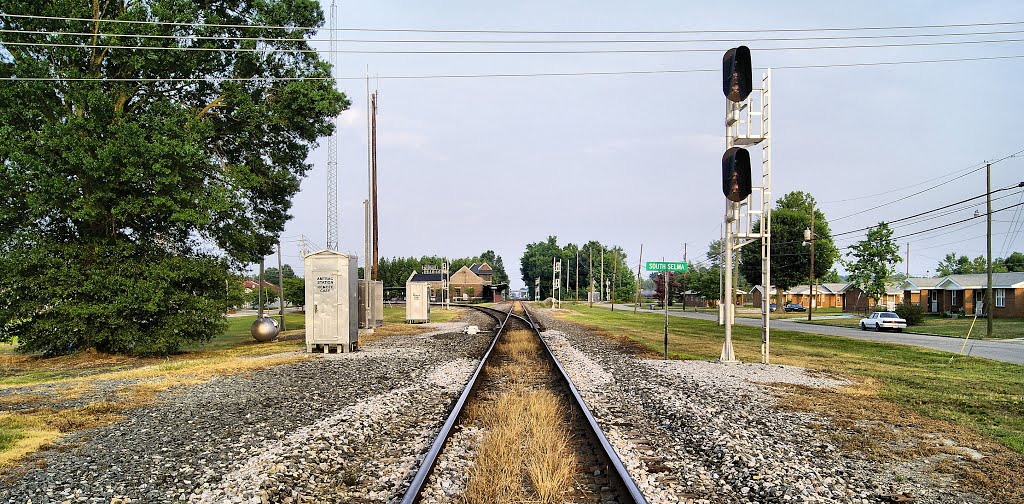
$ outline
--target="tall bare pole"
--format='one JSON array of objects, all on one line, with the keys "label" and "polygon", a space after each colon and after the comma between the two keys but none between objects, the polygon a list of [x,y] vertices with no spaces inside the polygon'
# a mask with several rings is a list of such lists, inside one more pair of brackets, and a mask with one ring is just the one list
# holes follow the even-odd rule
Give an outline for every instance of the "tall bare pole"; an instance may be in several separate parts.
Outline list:
[{"label": "tall bare pole", "polygon": [[263,291],[264,274],[264,270],[265,258],[261,258],[259,271],[258,286],[258,317],[262,319],[264,315],[264,306],[263,302],[264,298]]},{"label": "tall bare pole", "polygon": [[593,252],[592,254],[592,247],[589,251],[589,258],[588,279],[590,288],[588,294],[588,299],[589,305],[592,309],[593,303],[593,277],[592,273],[593,271],[592,264]]},{"label": "tall bare pole", "polygon": [[[327,184],[327,220],[326,249],[335,250],[339,247],[338,230],[338,193],[337,189],[338,183],[337,175],[338,171],[338,153],[337,136],[338,124],[337,115],[333,118],[334,128],[328,139]],[[332,0],[330,11],[330,24],[329,61],[333,78],[335,75],[338,64],[337,59],[337,43],[336,39],[337,17],[337,9],[336,2]]]},{"label": "tall bare pole", "polygon": [[574,289],[574,304],[578,304],[578,298],[579,290],[578,286],[579,280],[579,248],[577,245],[576,250],[576,269]]},{"label": "tall bare pole", "polygon": [[[667,360],[668,356],[668,343],[669,323],[668,306],[669,300],[670,280],[669,271],[663,271],[664,307],[664,359]],[[663,263],[665,259],[663,256]]]},{"label": "tall bare pole", "polygon": [[614,255],[613,272],[611,288],[611,292],[610,296],[612,305],[612,311],[614,311],[615,302],[615,298],[614,294],[617,281],[618,250],[615,248]]},{"label": "tall bare pole", "polygon": [[638,308],[640,304],[640,298],[642,286],[641,275],[641,270],[643,263],[642,255],[643,253],[643,243],[640,247],[639,262],[637,272],[637,283],[635,300],[634,313],[636,313]]},{"label": "tall bare pole", "polygon": [[811,208],[810,235],[810,271],[809,276],[810,282],[809,289],[808,316],[808,321],[812,320],[812,316],[814,304],[814,275],[815,253],[815,243],[816,239],[814,222],[815,218],[815,212],[813,202]]},{"label": "tall bare pole", "polygon": [[281,246],[280,240],[277,245],[278,278],[279,296],[279,308],[280,328],[281,332],[285,330],[285,321],[284,316],[285,312],[284,307],[283,278]]},{"label": "tall bare pole", "polygon": [[379,238],[377,191],[377,152],[376,148],[377,102],[378,94],[375,90],[371,98],[372,119],[371,120],[371,150],[372,154],[371,173],[371,191],[370,198],[372,209],[372,280],[377,281],[379,278],[378,236]]},{"label": "tall bare pole", "polygon": [[910,275],[910,266],[909,262],[910,252],[910,244],[908,241],[906,249],[906,275],[909,279]]},{"label": "tall bare pole", "polygon": [[[686,286],[687,272],[685,269],[682,273],[682,291],[683,311],[686,312],[687,300],[687,290]],[[687,261],[687,246],[688,244],[684,242],[684,263],[688,262]]]},{"label": "tall bare pole", "polygon": [[601,275],[599,287],[601,290],[601,302],[605,301],[606,293],[606,287],[604,273],[604,256],[605,248],[602,243],[601,248]]},{"label": "tall bare pole", "polygon": [[989,162],[986,165],[986,196],[987,218],[987,282],[985,308],[987,309],[987,336],[991,338],[993,333],[993,318],[994,314],[993,297],[994,296],[993,287],[992,256],[992,218],[991,195],[991,166]]}]

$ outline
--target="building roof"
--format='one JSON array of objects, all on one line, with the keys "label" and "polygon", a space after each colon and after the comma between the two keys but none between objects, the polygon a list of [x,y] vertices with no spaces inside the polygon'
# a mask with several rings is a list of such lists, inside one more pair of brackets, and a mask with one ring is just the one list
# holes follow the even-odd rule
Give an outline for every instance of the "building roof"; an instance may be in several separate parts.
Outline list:
[{"label": "building roof", "polygon": [[480,269],[486,266],[486,268],[482,274],[493,274],[493,270],[486,262],[478,264],[474,263],[468,267],[472,272],[479,275],[481,273]]},{"label": "building roof", "polygon": [[840,293],[846,289],[851,284],[848,282],[842,282],[840,283],[825,283],[821,284],[822,287],[832,293]]},{"label": "building roof", "polygon": [[[845,283],[825,283],[815,285],[814,289],[817,294],[835,294],[843,292],[851,284]],[[809,289],[809,285],[803,285],[792,288],[789,292],[792,294],[806,295]]]},{"label": "building roof", "polygon": [[407,281],[407,282],[440,282],[444,280],[444,273],[419,273],[414,271]]},{"label": "building roof", "polygon": [[[942,278],[935,287],[938,289],[949,289],[953,290],[964,289],[978,289],[987,287],[988,283],[987,274],[960,274],[956,275],[949,275]],[[993,273],[993,284],[994,288],[1024,288],[1024,272],[1010,272],[1006,273]]]},{"label": "building roof", "polygon": [[912,277],[906,279],[902,284],[903,290],[909,290],[914,291],[922,289],[928,289],[933,288],[945,278],[943,277]]}]

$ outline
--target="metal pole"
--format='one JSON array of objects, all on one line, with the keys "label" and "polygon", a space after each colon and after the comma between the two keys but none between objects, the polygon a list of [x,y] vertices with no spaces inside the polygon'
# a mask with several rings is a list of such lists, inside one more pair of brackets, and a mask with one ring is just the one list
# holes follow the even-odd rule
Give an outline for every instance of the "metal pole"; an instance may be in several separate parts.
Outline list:
[{"label": "metal pole", "polygon": [[589,307],[593,307],[593,286],[592,263],[592,247],[589,251],[589,261],[588,276],[589,286],[588,299]]},{"label": "metal pole", "polygon": [[991,339],[993,332],[993,319],[994,315],[993,304],[993,298],[994,294],[992,286],[993,284],[992,259],[992,218],[991,195],[991,166],[988,162],[986,165],[986,194],[987,216],[987,281],[985,309],[987,309],[987,336]]},{"label": "metal pole", "polygon": [[641,276],[641,268],[643,264],[642,253],[643,255],[643,244],[641,244],[640,250],[639,261],[637,271],[637,283],[635,299],[634,313],[636,313],[638,308],[640,304],[642,283]]},{"label": "metal pole", "polygon": [[552,280],[551,285],[552,291],[552,296],[553,306],[555,302],[555,294],[554,296],[555,290],[555,267],[556,261],[555,257],[553,257],[552,261]]},{"label": "metal pole", "polygon": [[279,308],[280,328],[281,332],[285,330],[285,321],[284,316],[285,312],[284,307],[283,277],[281,247],[280,240],[277,245],[278,272],[279,302]]},{"label": "metal pole", "polygon": [[261,257],[258,282],[258,317],[262,319],[264,315],[263,296],[263,290],[264,268],[265,258]]},{"label": "metal pole", "polygon": [[766,293],[762,298],[762,362],[767,365],[770,361],[770,297],[768,293],[771,285],[771,144],[771,111],[770,106],[771,68],[763,75],[762,96],[762,134],[764,138],[764,144],[762,148],[762,216],[761,220],[762,246],[762,283]]},{"label": "metal pole", "polygon": [[[379,229],[378,224],[377,199],[377,169],[376,146],[376,135],[377,101],[378,93],[375,91],[372,97],[372,151],[371,187],[370,202],[372,213],[372,273],[370,279],[375,281],[379,279],[378,269],[378,233]],[[368,301],[372,308],[373,301]]]},{"label": "metal pole", "polygon": [[668,343],[669,321],[668,307],[669,293],[669,287],[670,283],[668,271],[663,271],[664,302],[664,359],[668,360]]},{"label": "metal pole", "polygon": [[733,349],[732,336],[732,318],[731,316],[733,300],[732,288],[733,281],[732,274],[732,253],[733,243],[732,220],[735,214],[734,204],[730,200],[727,205],[725,240],[724,288],[723,297],[724,341],[720,358],[720,362],[725,363],[735,363],[736,361]]},{"label": "metal pole", "polygon": [[[687,294],[686,283],[687,271],[684,270],[682,273],[682,298],[683,304],[682,308],[685,313],[687,304],[686,298]],[[684,263],[688,262],[687,261],[687,246],[688,244],[684,242]]]},{"label": "metal pole", "polygon": [[601,289],[601,296],[600,301],[605,301],[606,297],[606,287],[604,273],[604,254],[605,248],[602,243],[601,248],[601,279],[599,285]]},{"label": "metal pole", "polygon": [[579,291],[578,287],[579,277],[579,248],[580,247],[576,246],[576,269],[574,289],[574,305],[578,303],[578,295]]},{"label": "metal pole", "polygon": [[610,295],[612,307],[612,311],[614,311],[615,301],[615,295],[614,297],[615,289],[615,285],[617,282],[617,271],[618,257],[618,253],[617,248],[614,253],[613,274],[613,278],[611,286],[611,295]]},{"label": "metal pole", "polygon": [[812,320],[813,307],[814,303],[814,274],[815,252],[815,243],[816,239],[814,226],[815,214],[814,206],[812,202],[811,209],[810,242],[810,272],[809,277],[810,281],[809,288],[808,320]]}]

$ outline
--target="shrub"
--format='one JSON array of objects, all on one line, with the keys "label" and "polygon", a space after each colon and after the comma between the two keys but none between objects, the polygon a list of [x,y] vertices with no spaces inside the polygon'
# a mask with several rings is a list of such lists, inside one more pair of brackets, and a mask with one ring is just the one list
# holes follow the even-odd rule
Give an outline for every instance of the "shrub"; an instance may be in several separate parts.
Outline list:
[{"label": "shrub", "polygon": [[902,303],[896,306],[895,313],[907,321],[907,325],[910,326],[918,325],[922,323],[924,319],[924,312],[922,307],[918,304],[906,303]]}]

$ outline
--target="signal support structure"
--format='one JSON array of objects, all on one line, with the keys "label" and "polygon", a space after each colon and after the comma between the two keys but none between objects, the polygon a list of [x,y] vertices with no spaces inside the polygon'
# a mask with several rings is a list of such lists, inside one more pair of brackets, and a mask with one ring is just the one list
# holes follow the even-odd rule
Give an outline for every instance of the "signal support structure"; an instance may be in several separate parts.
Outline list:
[{"label": "signal support structure", "polygon": [[[726,149],[761,144],[761,178],[758,185],[751,185],[751,194],[739,203],[726,199],[725,224],[725,248],[724,281],[722,297],[725,338],[720,359],[723,363],[737,363],[733,349],[732,338],[732,326],[735,320],[734,271],[734,254],[748,244],[760,241],[762,268],[762,332],[761,355],[763,364],[770,363],[770,307],[771,199],[771,68],[762,74],[760,88],[755,88],[744,100],[737,102],[726,100],[726,111],[724,123],[726,130]],[[759,223],[754,230],[755,219]]]}]

